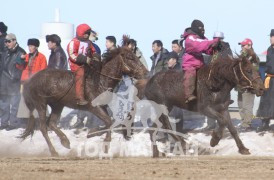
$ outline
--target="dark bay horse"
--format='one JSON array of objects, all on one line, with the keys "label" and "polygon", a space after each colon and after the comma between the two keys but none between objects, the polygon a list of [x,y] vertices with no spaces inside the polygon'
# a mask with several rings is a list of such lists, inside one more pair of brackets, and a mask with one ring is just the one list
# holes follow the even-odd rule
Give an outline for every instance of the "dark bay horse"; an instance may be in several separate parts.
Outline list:
[{"label": "dark bay horse", "polygon": [[[69,71],[60,70],[46,69],[36,74],[28,81],[24,85],[23,95],[25,100],[25,102],[30,111],[30,116],[27,127],[21,137],[24,139],[34,133],[36,121],[33,115],[34,108],[38,111],[40,124],[40,129],[47,143],[52,156],[59,156],[52,144],[48,136],[48,127],[55,132],[60,139],[63,146],[70,149],[70,142],[66,136],[56,125],[57,120],[59,119],[62,111],[65,106],[75,109],[79,109],[89,111],[99,117],[106,125],[105,129],[109,129],[112,123],[111,119],[107,113],[105,107],[98,106],[94,107],[90,104],[83,106],[77,105],[75,93],[75,74]],[[93,61],[92,65],[85,65],[85,98],[90,102],[104,91],[111,88],[113,89],[122,79],[122,75],[126,74],[133,78],[140,79],[144,78],[147,73],[147,70],[136,56],[130,49],[124,47],[111,51],[111,52],[106,59],[101,62],[99,61]],[[52,110],[49,119],[46,118],[46,110],[48,104]],[[108,131],[106,136],[105,141],[111,141],[111,136],[110,131]]]},{"label": "dark bay horse", "polygon": [[[161,72],[152,77],[147,83],[144,92],[147,99],[155,101],[157,103],[167,105],[169,112],[171,111],[173,106],[192,111],[201,113],[209,117],[216,119],[219,125],[218,129],[213,131],[210,145],[213,147],[217,145],[222,137],[224,129],[226,126],[235,140],[241,154],[250,154],[248,149],[243,144],[239,137],[236,129],[233,125],[228,111],[228,107],[230,103],[230,93],[233,88],[237,86],[243,89],[250,89],[252,93],[256,94],[258,96],[262,96],[264,89],[264,85],[257,71],[250,62],[255,59],[256,55],[253,50],[250,50],[247,57],[240,56],[237,58],[228,57],[224,58],[222,56],[209,66],[203,66],[197,73],[196,90],[197,100],[186,104],[185,101],[183,83],[184,76],[182,72],[170,70],[165,72]],[[160,119],[166,129],[171,129],[171,127],[167,117],[162,115]],[[159,153],[156,145],[153,145],[153,157],[158,157]],[[175,139],[184,143],[183,139],[174,135],[173,136]],[[146,82],[142,82],[144,86]]]}]

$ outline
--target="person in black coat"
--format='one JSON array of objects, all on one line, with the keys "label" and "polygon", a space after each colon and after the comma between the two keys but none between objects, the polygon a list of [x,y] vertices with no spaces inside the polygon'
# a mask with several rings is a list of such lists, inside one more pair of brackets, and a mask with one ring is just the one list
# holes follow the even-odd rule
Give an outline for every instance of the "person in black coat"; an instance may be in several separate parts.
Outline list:
[{"label": "person in black coat", "polygon": [[257,129],[257,131],[264,131],[269,129],[269,127],[270,119],[274,119],[274,29],[272,29],[270,35],[270,39],[271,45],[268,49],[267,52],[265,69],[266,77],[265,82],[265,86],[266,90],[260,100],[259,108],[257,112],[257,116],[262,118],[262,126]]},{"label": "person in black coat", "polygon": [[168,56],[168,60],[167,62],[169,71],[170,70],[177,70],[181,71],[182,69],[178,60],[179,58],[178,54],[175,52],[173,51],[169,53]]},{"label": "person in black coat", "polygon": [[4,40],[5,42],[5,38],[7,34],[7,32],[6,34],[8,27],[2,22],[0,22],[0,58],[1,60],[1,56],[4,51],[6,47],[5,48],[5,44]]},{"label": "person in black coat", "polygon": [[0,129],[12,130],[21,126],[21,121],[16,117],[20,100],[20,90],[22,70],[18,67],[25,63],[26,52],[21,48],[17,42],[15,34],[9,33],[5,38],[5,44],[7,48],[2,55],[1,60],[1,77],[0,94],[1,100],[0,111],[1,125]]},{"label": "person in black coat", "polygon": [[61,46],[61,39],[58,35],[54,34],[50,35],[47,35],[46,37],[46,41],[48,44],[49,49],[51,50],[51,55],[50,53],[48,64],[48,68],[56,69],[60,69],[67,70],[68,68],[67,56],[66,55],[62,47]]}]

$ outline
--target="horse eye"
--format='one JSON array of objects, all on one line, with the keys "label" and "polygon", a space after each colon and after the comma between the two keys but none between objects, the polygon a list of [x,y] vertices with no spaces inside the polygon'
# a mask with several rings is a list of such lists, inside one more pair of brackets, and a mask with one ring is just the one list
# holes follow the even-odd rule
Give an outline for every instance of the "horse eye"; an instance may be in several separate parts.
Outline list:
[{"label": "horse eye", "polygon": [[251,69],[247,69],[247,73],[251,74],[252,72],[252,70]]}]

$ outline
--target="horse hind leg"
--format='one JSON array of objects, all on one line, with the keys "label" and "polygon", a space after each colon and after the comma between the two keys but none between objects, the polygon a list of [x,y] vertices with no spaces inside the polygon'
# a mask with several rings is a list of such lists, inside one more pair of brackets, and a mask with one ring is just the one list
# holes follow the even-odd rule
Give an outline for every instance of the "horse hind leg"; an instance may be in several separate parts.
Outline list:
[{"label": "horse hind leg", "polygon": [[63,109],[63,107],[52,107],[52,111],[49,119],[48,122],[50,129],[52,129],[60,139],[61,143],[65,148],[70,149],[70,142],[66,135],[57,127],[57,122],[59,119],[61,115],[61,113]]},{"label": "horse hind leg", "polygon": [[58,154],[55,149],[50,140],[48,134],[46,120],[46,105],[43,106],[45,107],[41,108],[43,109],[37,110],[39,115],[40,123],[40,130],[47,143],[48,146],[51,154],[53,156],[58,156]]}]

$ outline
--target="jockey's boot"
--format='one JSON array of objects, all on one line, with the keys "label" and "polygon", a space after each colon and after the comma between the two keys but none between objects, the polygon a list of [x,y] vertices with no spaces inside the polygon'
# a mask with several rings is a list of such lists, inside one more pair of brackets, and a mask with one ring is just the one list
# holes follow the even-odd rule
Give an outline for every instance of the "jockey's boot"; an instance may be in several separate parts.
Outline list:
[{"label": "jockey's boot", "polygon": [[83,68],[79,68],[76,72],[76,94],[77,104],[80,105],[87,105],[89,101],[85,100],[84,95],[84,80],[85,82],[84,75],[84,70]]},{"label": "jockey's boot", "polygon": [[192,72],[194,71],[185,71],[184,76],[184,80],[183,84],[185,95],[185,103],[189,103],[189,102],[194,100],[198,98],[193,94],[195,89],[196,75],[196,71]]}]

